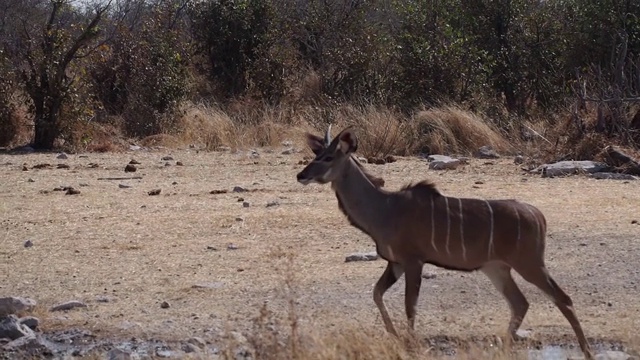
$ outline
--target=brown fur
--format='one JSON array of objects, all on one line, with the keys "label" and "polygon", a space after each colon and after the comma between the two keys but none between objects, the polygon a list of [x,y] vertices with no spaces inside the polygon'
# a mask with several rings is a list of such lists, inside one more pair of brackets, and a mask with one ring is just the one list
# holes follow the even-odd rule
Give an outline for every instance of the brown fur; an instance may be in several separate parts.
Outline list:
[{"label": "brown fur", "polygon": [[309,143],[318,156],[296,176],[303,185],[313,181],[323,184],[329,181],[336,194],[340,211],[344,213],[350,224],[367,234],[374,240],[378,254],[388,261],[387,267],[374,288],[374,299],[388,331],[397,335],[383,301],[383,294],[404,274],[405,278],[405,308],[410,330],[414,327],[417,301],[421,284],[421,274],[424,263],[429,263],[448,269],[464,271],[482,270],[505,297],[511,309],[512,314],[509,326],[509,335],[514,338],[530,305],[512,278],[511,269],[515,270],[526,280],[537,286],[550,297],[572,326],[585,356],[589,359],[593,358],[583,331],[575,313],[571,299],[549,274],[544,261],[545,237],[547,224],[543,213],[532,205],[509,199],[488,200],[450,197],[441,194],[433,183],[426,180],[405,186],[400,191],[389,191],[382,189],[371,181],[372,176],[351,156],[357,147],[357,139],[352,129],[345,129],[329,144],[318,146],[316,137],[309,137]]}]

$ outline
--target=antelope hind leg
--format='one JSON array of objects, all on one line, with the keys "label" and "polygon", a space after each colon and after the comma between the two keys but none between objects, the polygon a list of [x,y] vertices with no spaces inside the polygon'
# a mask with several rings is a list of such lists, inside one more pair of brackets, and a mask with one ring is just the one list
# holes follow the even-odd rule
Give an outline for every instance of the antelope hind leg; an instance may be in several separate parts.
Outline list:
[{"label": "antelope hind leg", "polygon": [[397,333],[393,325],[383,300],[384,293],[392,286],[395,284],[399,277],[403,274],[403,270],[400,264],[396,264],[388,262],[387,266],[382,275],[375,285],[373,293],[374,301],[381,314],[386,330],[397,337]]},{"label": "antelope hind leg", "polygon": [[511,311],[511,317],[508,329],[509,340],[521,340],[520,336],[516,334],[529,308],[529,304],[514,280],[511,274],[511,267],[503,263],[489,263],[480,269],[490,280],[495,287],[504,297],[508,303]]},{"label": "antelope hind leg", "polygon": [[542,265],[534,268],[518,271],[524,279],[535,285],[543,291],[547,296],[551,298],[554,303],[568,321],[574,331],[579,343],[581,349],[586,358],[590,360],[594,358],[580,323],[575,312],[571,298],[564,292],[551,276],[545,266]]}]

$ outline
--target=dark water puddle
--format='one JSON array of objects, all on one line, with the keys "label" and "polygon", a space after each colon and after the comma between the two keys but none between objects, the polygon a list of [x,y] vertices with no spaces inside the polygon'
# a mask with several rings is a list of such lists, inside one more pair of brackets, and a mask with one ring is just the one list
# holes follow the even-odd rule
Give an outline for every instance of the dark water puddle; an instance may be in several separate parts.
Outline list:
[{"label": "dark water puddle", "polygon": [[[483,358],[494,358],[499,354],[505,354],[505,350],[496,337],[472,338],[460,338],[445,336],[438,336],[425,339],[425,345],[433,350],[433,353],[438,355],[445,359],[468,358],[470,354],[483,353]],[[569,341],[545,340],[540,341],[526,340],[513,344],[508,356],[516,360],[580,360],[585,358],[578,345]],[[628,347],[620,341],[612,339],[590,339],[589,342],[596,360],[640,360],[640,354],[634,349]]]}]

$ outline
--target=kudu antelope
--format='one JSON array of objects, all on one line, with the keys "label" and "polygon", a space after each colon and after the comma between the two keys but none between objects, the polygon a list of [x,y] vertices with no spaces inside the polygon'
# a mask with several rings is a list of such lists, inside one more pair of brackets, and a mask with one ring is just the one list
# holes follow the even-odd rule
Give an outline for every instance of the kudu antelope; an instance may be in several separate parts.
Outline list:
[{"label": "kudu antelope", "polygon": [[353,156],[358,144],[354,131],[350,128],[343,130],[334,140],[330,139],[330,126],[324,138],[307,133],[307,143],[316,156],[296,177],[303,186],[313,182],[321,184],[330,183],[337,197],[339,207],[351,224],[370,236],[375,241],[377,253],[389,263],[374,288],[373,298],[388,332],[397,335],[383,300],[384,293],[404,274],[406,283],[405,296],[405,308],[410,330],[414,329],[417,302],[421,285],[423,264],[428,263],[447,269],[467,272],[481,270],[506,299],[512,312],[507,333],[514,339],[530,305],[511,276],[512,268],[526,280],[539,288],[550,297],[573,328],[583,353],[590,360],[593,356],[573,307],[572,300],[560,287],[548,272],[544,260],[546,221],[541,211],[532,205],[514,200],[485,200],[444,196],[432,183],[425,181],[403,187],[398,191],[388,191],[381,188],[385,181],[367,173]]}]

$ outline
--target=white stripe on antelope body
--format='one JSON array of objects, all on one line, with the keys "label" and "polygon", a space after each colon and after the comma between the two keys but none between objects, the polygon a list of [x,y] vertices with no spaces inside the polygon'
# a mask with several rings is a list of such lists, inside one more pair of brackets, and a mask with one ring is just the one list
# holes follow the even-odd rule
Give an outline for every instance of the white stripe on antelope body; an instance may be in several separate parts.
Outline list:
[{"label": "white stripe on antelope body", "polygon": [[347,127],[331,142],[329,129],[323,138],[307,133],[307,143],[317,157],[297,175],[297,180],[304,185],[314,182],[321,184],[330,183],[338,200],[338,205],[351,224],[367,234],[374,240],[378,254],[388,262],[386,269],[374,287],[374,301],[380,311],[386,330],[397,335],[383,301],[383,294],[405,273],[405,309],[410,328],[414,328],[417,301],[421,285],[423,264],[428,263],[447,269],[462,271],[482,271],[505,297],[511,309],[511,317],[508,329],[509,336],[514,338],[530,305],[512,278],[511,269],[519,273],[524,279],[540,288],[557,306],[573,328],[583,352],[588,359],[593,357],[570,298],[551,277],[544,263],[546,220],[541,211],[531,205],[510,199],[488,200],[449,197],[440,193],[432,183],[425,181],[406,186],[398,191],[383,190],[384,181],[367,173],[352,155],[357,150],[357,140],[353,130]]}]

